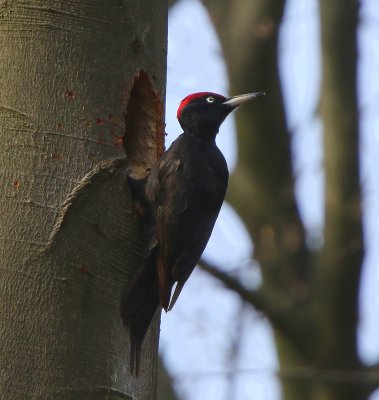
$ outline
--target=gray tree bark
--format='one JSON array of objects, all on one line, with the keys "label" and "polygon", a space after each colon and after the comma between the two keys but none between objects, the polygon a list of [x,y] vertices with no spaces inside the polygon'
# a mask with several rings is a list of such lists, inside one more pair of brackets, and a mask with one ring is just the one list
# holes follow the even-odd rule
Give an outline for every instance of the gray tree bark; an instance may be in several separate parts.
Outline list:
[{"label": "gray tree bark", "polygon": [[126,181],[127,171],[141,177],[164,149],[163,111],[166,65],[167,5],[163,0],[134,1],[130,0],[104,2],[99,0],[66,1],[56,2],[51,0],[25,1],[0,1],[0,166],[1,191],[0,236],[0,398],[15,399],[155,399],[159,316],[146,338],[139,380],[129,376],[128,336],[120,321],[119,304],[122,289],[126,286],[139,264],[143,246],[138,216],[132,205]]},{"label": "gray tree bark", "polygon": [[157,400],[180,400],[180,398],[174,389],[173,384],[173,379],[167,370],[163,361],[160,357],[159,359],[158,371],[157,388]]}]

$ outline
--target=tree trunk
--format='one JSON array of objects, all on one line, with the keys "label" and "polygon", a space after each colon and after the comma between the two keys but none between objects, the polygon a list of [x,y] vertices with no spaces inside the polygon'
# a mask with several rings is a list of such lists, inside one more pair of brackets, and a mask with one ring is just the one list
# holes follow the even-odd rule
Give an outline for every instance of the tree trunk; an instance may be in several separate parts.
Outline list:
[{"label": "tree trunk", "polygon": [[132,206],[126,180],[127,171],[142,176],[163,150],[163,110],[166,64],[167,3],[162,0],[86,1],[58,2],[50,0],[28,1],[0,1],[0,127],[1,137],[0,152],[1,168],[0,259],[0,392],[3,399],[155,399],[159,315],[146,340],[139,379],[130,377],[128,334],[122,326],[119,314],[119,302],[122,291],[139,265],[143,244],[138,216]]},{"label": "tree trunk", "polygon": [[166,368],[164,363],[161,357],[159,359],[158,371],[157,388],[157,400],[181,400],[177,394],[174,389],[173,384],[174,383],[173,379],[170,375]]}]

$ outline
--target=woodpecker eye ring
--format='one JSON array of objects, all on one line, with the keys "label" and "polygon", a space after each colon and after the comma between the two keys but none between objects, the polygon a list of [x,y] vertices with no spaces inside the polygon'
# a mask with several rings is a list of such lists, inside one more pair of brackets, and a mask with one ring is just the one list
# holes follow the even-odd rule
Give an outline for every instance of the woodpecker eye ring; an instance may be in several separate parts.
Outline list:
[{"label": "woodpecker eye ring", "polygon": [[216,99],[212,96],[210,96],[206,98],[206,101],[209,103],[213,103],[215,100]]}]

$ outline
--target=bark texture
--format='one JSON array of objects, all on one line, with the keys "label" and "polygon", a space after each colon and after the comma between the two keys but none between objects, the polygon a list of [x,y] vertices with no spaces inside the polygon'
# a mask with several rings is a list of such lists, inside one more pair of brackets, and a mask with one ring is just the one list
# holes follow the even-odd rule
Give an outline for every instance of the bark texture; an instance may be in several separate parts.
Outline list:
[{"label": "bark texture", "polygon": [[166,67],[167,4],[163,0],[135,1],[112,1],[86,0],[78,1],[0,1],[0,166],[1,197],[0,230],[0,391],[2,399],[155,399],[159,317],[147,337],[139,380],[129,376],[128,336],[121,324],[119,310],[121,292],[138,266],[143,246],[138,217],[132,205],[126,181],[127,170],[141,176],[163,150],[163,110]]},{"label": "bark texture", "polygon": [[173,379],[167,370],[161,357],[159,359],[158,371],[157,394],[157,400],[180,400],[180,398],[175,391],[173,385]]}]

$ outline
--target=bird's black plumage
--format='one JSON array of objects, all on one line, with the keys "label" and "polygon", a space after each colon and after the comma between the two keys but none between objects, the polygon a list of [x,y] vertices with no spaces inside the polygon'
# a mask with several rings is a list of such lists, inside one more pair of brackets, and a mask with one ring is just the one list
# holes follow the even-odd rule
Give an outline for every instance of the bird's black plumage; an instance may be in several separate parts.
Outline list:
[{"label": "bird's black plumage", "polygon": [[[147,179],[143,182],[144,186],[142,202],[146,211],[145,219],[148,247],[145,262],[134,278],[122,301],[121,312],[124,323],[130,330],[131,348],[131,369],[138,373],[141,346],[148,327],[159,304],[167,311],[173,307],[183,287],[196,265],[207,244],[218,215],[226,193],[229,175],[225,159],[215,142],[216,135],[222,122],[230,112],[244,102],[257,96],[257,94],[239,96],[229,99],[215,93],[201,92],[189,96],[183,100],[178,110],[178,119],[184,131],[154,165]],[[141,191],[141,184],[131,182],[132,189],[137,197]],[[176,286],[173,296],[171,291],[176,282]]]},{"label": "bird's black plumage", "polygon": [[[152,170],[147,183],[146,191],[147,197],[155,207],[157,250],[157,261],[159,276],[160,299],[162,307],[167,310],[169,306],[172,286],[177,282],[176,294],[178,294],[191,273],[205,248],[222,204],[226,192],[228,180],[228,169],[224,158],[214,141],[206,144],[201,141],[196,141],[187,135],[182,133]],[[169,307],[172,308],[177,295]]]}]

